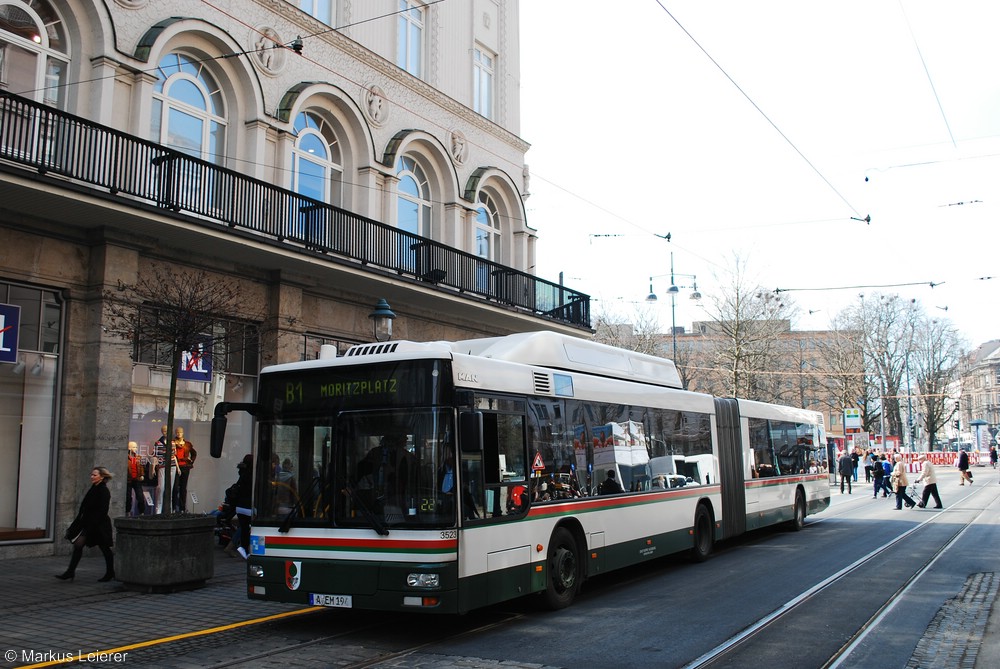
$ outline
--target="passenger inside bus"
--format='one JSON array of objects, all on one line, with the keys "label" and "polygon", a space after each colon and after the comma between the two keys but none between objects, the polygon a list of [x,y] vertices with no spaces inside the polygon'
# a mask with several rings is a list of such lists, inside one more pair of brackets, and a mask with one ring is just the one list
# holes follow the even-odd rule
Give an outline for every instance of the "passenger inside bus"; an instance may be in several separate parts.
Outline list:
[{"label": "passenger inside bus", "polygon": [[394,516],[401,516],[406,505],[405,496],[410,473],[412,456],[407,449],[407,435],[397,433],[384,435],[380,441],[380,445],[370,450],[357,466],[358,491],[366,494],[374,505],[372,510],[382,513],[387,517]]},{"label": "passenger inside bus", "polygon": [[609,469],[607,472],[607,478],[600,484],[598,494],[601,495],[607,495],[625,492],[615,477],[615,470]]}]

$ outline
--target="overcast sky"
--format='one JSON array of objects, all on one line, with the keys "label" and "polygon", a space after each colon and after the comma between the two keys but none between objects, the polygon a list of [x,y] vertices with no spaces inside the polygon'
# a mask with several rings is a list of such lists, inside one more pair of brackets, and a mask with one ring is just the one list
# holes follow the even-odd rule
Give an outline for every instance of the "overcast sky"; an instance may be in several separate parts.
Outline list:
[{"label": "overcast sky", "polygon": [[[929,315],[949,318],[973,346],[1000,336],[1000,2],[992,0],[842,0],[829,2],[793,0],[626,0],[612,4],[559,0],[521,0],[522,137],[532,144],[526,159],[531,171],[528,223],[540,234],[537,275],[591,294],[595,315],[603,310],[629,314],[643,306],[651,275],[669,275],[671,250],[676,274],[696,274],[699,291],[710,296],[736,255],[747,262],[750,274],[764,287],[794,289],[917,283],[912,286],[788,292],[801,310],[795,329],[821,329],[860,293],[893,293],[918,300]],[[677,324],[687,327],[708,315],[682,292],[677,301]],[[652,280],[660,298],[657,316],[665,332],[670,326],[668,276]]]}]

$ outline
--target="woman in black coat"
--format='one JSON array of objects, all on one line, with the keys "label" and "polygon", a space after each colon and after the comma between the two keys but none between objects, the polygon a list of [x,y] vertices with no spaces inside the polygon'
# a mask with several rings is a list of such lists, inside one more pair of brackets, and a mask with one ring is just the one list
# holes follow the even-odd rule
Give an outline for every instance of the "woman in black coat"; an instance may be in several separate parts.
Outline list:
[{"label": "woman in black coat", "polygon": [[114,477],[106,467],[95,467],[90,474],[91,485],[82,502],[77,516],[67,531],[66,536],[73,544],[73,551],[68,570],[55,577],[64,580],[72,580],[75,574],[75,570],[82,557],[84,547],[99,546],[106,563],[106,574],[98,581],[102,582],[111,581],[115,577],[114,568],[114,558],[111,548],[113,544],[112,524],[109,516],[110,492],[107,487],[107,482]]}]

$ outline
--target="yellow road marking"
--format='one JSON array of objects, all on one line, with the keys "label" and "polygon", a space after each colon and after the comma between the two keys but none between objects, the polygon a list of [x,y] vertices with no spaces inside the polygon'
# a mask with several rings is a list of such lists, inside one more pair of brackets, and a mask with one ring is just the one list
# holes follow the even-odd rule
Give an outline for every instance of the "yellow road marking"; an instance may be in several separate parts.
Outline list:
[{"label": "yellow road marking", "polygon": [[28,665],[23,665],[18,669],[34,669],[44,667],[56,666],[73,662],[85,661],[87,657],[99,654],[108,655],[118,653],[124,653],[129,651],[163,644],[174,641],[203,636],[280,619],[313,612],[325,609],[317,606],[229,624],[212,628],[185,633],[118,647],[108,650],[94,651],[87,653],[82,651],[75,657]]}]

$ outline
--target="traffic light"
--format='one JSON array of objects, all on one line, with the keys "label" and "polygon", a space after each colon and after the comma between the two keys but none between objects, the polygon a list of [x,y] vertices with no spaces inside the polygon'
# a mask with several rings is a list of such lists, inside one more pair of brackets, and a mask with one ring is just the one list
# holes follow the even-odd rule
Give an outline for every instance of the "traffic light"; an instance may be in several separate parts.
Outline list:
[{"label": "traffic light", "polygon": [[960,422],[959,420],[955,420],[953,423],[954,427],[956,430],[960,429]]}]

